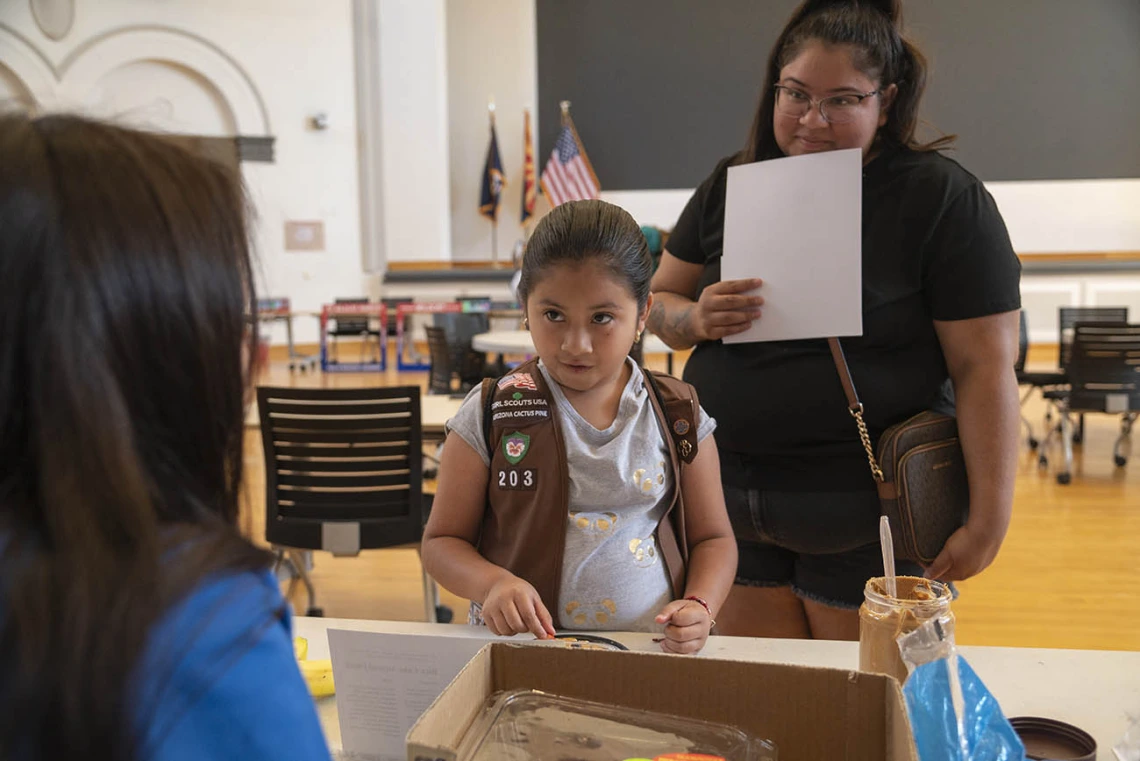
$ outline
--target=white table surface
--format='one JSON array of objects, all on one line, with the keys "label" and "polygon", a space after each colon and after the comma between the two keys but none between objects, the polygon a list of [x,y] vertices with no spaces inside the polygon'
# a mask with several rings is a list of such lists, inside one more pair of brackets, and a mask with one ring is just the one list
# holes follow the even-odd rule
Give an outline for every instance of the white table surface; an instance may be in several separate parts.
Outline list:
[{"label": "white table surface", "polygon": [[[495,331],[473,335],[472,340],[472,346],[477,351],[486,353],[507,354],[533,354],[535,351],[530,332],[525,330]],[[674,350],[653,334],[643,333],[644,353],[649,354],[671,354]]]},{"label": "white table surface", "polygon": [[[1124,737],[1129,714],[1140,715],[1140,652],[978,647],[961,647],[961,652],[998,700],[1006,716],[1045,716],[1077,725],[1090,733],[1098,743],[1098,761],[1116,761],[1111,747]],[[858,643],[728,637],[711,637],[699,657],[855,669],[858,661]],[[297,617],[294,621],[294,634],[309,640],[309,659],[329,658],[326,632],[329,628],[372,632],[494,639],[485,629],[443,624]],[[338,752],[342,746],[334,696],[317,701],[319,716],[331,748]],[[604,636],[620,642],[633,650],[660,652],[659,646],[651,642],[652,634],[603,632]]]}]

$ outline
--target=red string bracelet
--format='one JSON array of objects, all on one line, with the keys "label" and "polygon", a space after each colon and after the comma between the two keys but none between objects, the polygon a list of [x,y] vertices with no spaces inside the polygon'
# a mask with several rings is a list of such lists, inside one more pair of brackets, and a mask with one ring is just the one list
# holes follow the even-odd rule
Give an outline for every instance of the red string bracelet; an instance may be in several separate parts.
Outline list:
[{"label": "red string bracelet", "polygon": [[708,614],[710,619],[710,628],[712,628],[716,623],[708,603],[703,599],[694,595],[683,598],[686,600],[696,602],[704,608]]}]

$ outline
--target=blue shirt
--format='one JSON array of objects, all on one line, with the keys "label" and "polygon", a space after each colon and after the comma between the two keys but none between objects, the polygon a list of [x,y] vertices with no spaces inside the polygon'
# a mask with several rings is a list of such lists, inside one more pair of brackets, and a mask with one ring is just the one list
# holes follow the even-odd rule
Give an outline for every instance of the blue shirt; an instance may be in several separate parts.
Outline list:
[{"label": "blue shirt", "polygon": [[151,634],[146,652],[137,664],[134,704],[139,757],[153,761],[258,761],[329,760],[329,755],[313,702],[294,659],[290,611],[270,571],[220,573],[206,579],[161,617]]}]

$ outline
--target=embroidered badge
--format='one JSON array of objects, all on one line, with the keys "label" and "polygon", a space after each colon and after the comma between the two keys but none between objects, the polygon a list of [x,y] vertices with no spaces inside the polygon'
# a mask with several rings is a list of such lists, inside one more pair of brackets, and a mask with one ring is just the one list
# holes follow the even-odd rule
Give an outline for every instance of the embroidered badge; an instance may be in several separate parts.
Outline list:
[{"label": "embroidered badge", "polygon": [[533,378],[530,373],[514,373],[504,377],[498,381],[497,386],[500,390],[512,387],[520,388],[533,391],[538,391]]},{"label": "embroidered badge", "polygon": [[677,435],[684,436],[690,429],[690,424],[687,420],[679,419],[674,422],[673,429]]},{"label": "embroidered badge", "polygon": [[498,470],[497,485],[501,490],[535,491],[537,487],[537,479],[538,475],[536,469],[516,469]]},{"label": "embroidered badge", "polygon": [[503,452],[506,459],[512,464],[518,464],[525,456],[529,450],[530,436],[517,431],[503,437]]}]

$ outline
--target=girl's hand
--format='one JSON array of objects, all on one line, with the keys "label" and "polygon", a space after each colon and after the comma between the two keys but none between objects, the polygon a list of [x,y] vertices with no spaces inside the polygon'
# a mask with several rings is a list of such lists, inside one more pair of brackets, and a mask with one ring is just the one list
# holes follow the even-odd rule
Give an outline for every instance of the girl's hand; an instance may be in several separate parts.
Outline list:
[{"label": "girl's hand", "polygon": [[665,624],[664,637],[661,641],[661,647],[666,652],[681,654],[692,654],[700,651],[705,644],[710,632],[712,621],[708,611],[698,602],[691,600],[676,600],[667,604],[655,619],[658,624]]},{"label": "girl's hand", "polygon": [[526,581],[511,574],[507,574],[492,586],[483,603],[482,614],[485,623],[494,634],[502,636],[531,632],[539,639],[553,638],[555,634],[551,616],[534,587]]}]

